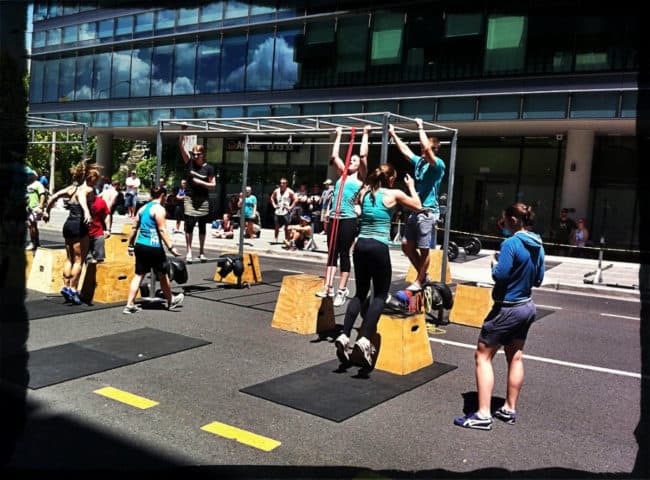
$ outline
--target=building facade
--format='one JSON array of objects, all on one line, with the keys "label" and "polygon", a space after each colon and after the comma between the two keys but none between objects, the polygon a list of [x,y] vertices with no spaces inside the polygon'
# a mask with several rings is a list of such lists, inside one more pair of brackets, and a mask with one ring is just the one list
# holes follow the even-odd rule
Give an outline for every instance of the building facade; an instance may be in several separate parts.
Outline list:
[{"label": "building facade", "polygon": [[[517,2],[383,1],[182,1],[177,8],[128,7],[128,2],[115,1],[112,9],[85,1],[78,4],[43,0],[35,2],[31,59],[30,114],[88,123],[89,134],[98,136],[98,161],[109,166],[111,138],[124,137],[154,140],[158,119],[288,116],[390,112],[459,129],[455,182],[452,229],[497,238],[496,220],[503,208],[517,199],[534,205],[538,214],[538,229],[547,239],[562,207],[569,208],[575,217],[585,217],[593,239],[604,237],[608,246],[620,250],[638,249],[638,223],[636,120],[639,18],[632,10],[592,7],[580,1]],[[329,145],[311,145],[284,151],[260,149],[250,152],[249,179],[262,205],[282,175],[294,183],[320,184],[328,175]],[[226,204],[227,195],[240,190],[243,152],[226,139],[204,138],[210,160],[219,174],[219,206]],[[379,145],[370,147],[370,165],[379,161]],[[400,154],[392,146],[388,158],[400,167]],[[443,144],[441,158],[448,158],[449,147]],[[262,211],[267,222],[272,212]]]}]

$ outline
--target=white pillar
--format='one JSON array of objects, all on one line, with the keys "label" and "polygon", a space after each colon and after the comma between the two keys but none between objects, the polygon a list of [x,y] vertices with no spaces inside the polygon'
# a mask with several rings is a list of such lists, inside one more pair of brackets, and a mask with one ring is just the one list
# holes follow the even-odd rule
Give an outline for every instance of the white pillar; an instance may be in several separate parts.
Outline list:
[{"label": "white pillar", "polygon": [[112,175],[112,147],[113,135],[109,133],[97,134],[97,144],[96,163],[101,167],[100,172],[101,176],[108,176],[110,179]]},{"label": "white pillar", "polygon": [[567,208],[576,210],[572,216],[575,220],[580,217],[586,217],[588,207],[595,132],[588,130],[571,130],[567,132],[566,149],[560,208]]}]

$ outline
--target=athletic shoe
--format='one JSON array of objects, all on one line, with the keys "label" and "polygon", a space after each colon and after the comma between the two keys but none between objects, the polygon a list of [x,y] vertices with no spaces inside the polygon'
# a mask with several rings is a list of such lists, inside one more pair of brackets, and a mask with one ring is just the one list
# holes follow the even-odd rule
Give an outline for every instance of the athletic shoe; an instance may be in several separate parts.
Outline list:
[{"label": "athletic shoe", "polygon": [[342,306],[346,301],[349,294],[349,290],[347,287],[343,289],[338,289],[333,301],[333,305],[337,307]]},{"label": "athletic shoe", "polygon": [[495,410],[494,416],[500,420],[508,424],[515,424],[517,416],[516,412],[508,410],[503,406],[496,411]]},{"label": "athletic shoe", "polygon": [[374,346],[366,337],[362,337],[356,341],[354,348],[360,351],[361,355],[361,358],[363,362],[363,366],[367,368],[372,368],[373,362],[373,355],[377,352]]},{"label": "athletic shoe", "polygon": [[335,293],[334,294],[334,290],[332,287],[328,287],[324,285],[323,286],[319,291],[315,293],[316,296],[322,298],[330,297],[334,297]]},{"label": "athletic shoe", "polygon": [[178,293],[180,294],[174,295],[172,296],[172,300],[169,306],[168,305],[168,310],[172,310],[176,309],[179,305],[181,305],[184,299],[184,294],[182,293]]},{"label": "athletic shoe", "polygon": [[421,290],[422,288],[420,284],[416,282],[414,282],[410,284],[406,289],[412,292],[416,292]]},{"label": "athletic shoe", "polygon": [[141,310],[141,306],[140,308],[139,306],[134,304],[135,305],[126,305],[123,310],[123,314],[132,314],[136,313]]},{"label": "athletic shoe", "polygon": [[350,365],[350,358],[348,353],[349,337],[343,333],[336,338],[335,342],[336,350],[336,354],[341,364],[346,365]]},{"label": "athletic shoe", "polygon": [[186,255],[185,259],[186,263],[191,264],[193,259],[192,260],[192,256],[191,252],[188,252]]},{"label": "athletic shoe", "polygon": [[425,283],[431,283],[431,279],[428,273],[425,276],[424,284]]},{"label": "athletic shoe", "polygon": [[66,301],[67,302],[71,301],[70,294],[71,293],[69,287],[65,287],[65,286],[61,288],[60,292]]},{"label": "athletic shoe", "polygon": [[29,243],[25,246],[25,250],[34,250],[35,248],[34,244],[30,242],[31,243]]},{"label": "athletic shoe", "polygon": [[454,418],[454,424],[461,427],[474,429],[485,430],[491,430],[493,421],[492,422],[492,418],[483,419],[478,417],[476,412],[470,415],[459,417]]},{"label": "athletic shoe", "polygon": [[205,263],[207,260],[207,258],[202,252],[199,257],[200,262]]},{"label": "athletic shoe", "polygon": [[69,297],[70,301],[76,305],[80,305],[83,303],[82,302],[78,295],[78,292],[75,291],[71,289],[69,289]]}]

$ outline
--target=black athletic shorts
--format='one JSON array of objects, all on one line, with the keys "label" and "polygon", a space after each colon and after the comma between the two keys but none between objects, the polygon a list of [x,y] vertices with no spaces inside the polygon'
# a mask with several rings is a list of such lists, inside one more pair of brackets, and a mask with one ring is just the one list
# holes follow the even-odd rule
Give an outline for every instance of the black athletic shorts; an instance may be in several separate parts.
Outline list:
[{"label": "black athletic shorts", "polygon": [[134,252],[136,261],[135,268],[136,275],[145,275],[152,269],[158,274],[164,274],[168,273],[168,261],[163,249],[160,247],[151,247],[136,243],[134,247]]}]

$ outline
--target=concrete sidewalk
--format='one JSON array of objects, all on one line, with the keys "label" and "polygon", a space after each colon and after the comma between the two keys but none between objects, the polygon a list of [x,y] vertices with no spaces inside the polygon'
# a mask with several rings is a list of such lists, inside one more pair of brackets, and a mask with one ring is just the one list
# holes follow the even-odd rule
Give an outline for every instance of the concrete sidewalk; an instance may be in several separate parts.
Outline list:
[{"label": "concrete sidewalk", "polygon": [[[546,256],[547,269],[542,288],[549,289],[580,292],[619,298],[639,299],[639,264],[609,261],[605,258],[600,265],[601,282],[598,281],[598,260],[557,256]],[[278,256],[287,258],[287,269],[291,268],[290,262],[293,257],[325,264],[327,255],[326,235],[316,234],[315,239],[317,249],[313,251],[289,251],[282,248],[283,231],[280,231],[280,242],[274,242],[274,229],[262,228],[259,238],[244,239],[244,250],[256,253],[260,256]],[[467,256],[461,248],[458,258],[449,264],[453,282],[474,282],[491,284],[490,258],[494,250],[482,249],[476,256]],[[209,257],[213,254],[225,251],[235,251],[239,250],[240,230],[235,229],[235,239],[218,239],[213,237],[209,225],[205,246]],[[398,246],[391,247],[391,257],[394,274],[403,275],[408,271],[409,261]],[[39,228],[46,230],[60,230],[68,211],[60,207],[51,210],[50,223],[40,223]],[[185,251],[185,234],[173,233],[175,220],[167,220],[167,226],[174,243],[181,251]],[[124,224],[129,223],[130,219],[123,215],[116,215],[112,227],[112,233],[121,233]],[[198,257],[198,230],[195,229],[193,241],[193,255]],[[594,282],[586,284],[585,279]]]}]

